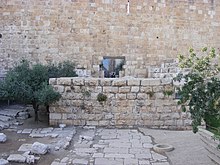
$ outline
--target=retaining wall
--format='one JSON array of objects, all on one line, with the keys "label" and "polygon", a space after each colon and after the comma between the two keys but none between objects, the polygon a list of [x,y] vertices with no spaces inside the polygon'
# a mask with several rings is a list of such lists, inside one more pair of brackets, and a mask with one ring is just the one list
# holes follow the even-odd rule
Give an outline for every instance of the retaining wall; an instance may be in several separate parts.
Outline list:
[{"label": "retaining wall", "polygon": [[[166,91],[174,91],[173,83],[171,79],[146,79],[124,78],[119,79],[91,78],[82,78],[77,77],[73,78],[64,78],[50,79],[50,84],[53,85],[54,89],[62,94],[62,98],[55,104],[50,107],[50,125],[56,125],[60,123],[64,123],[70,125],[83,125],[106,126],[123,127],[146,126],[153,128],[176,129],[186,129],[191,128],[190,125],[191,124],[190,115],[188,112],[182,112],[180,108],[177,104],[177,101],[174,97],[174,93],[168,96]],[[104,102],[97,101],[97,97],[100,92],[107,96],[107,100]]]}]

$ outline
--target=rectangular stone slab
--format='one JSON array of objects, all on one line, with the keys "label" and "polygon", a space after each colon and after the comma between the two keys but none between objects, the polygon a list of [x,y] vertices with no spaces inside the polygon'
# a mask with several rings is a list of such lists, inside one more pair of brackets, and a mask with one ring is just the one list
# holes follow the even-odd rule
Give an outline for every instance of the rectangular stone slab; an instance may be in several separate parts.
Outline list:
[{"label": "rectangular stone slab", "polygon": [[31,151],[31,148],[32,144],[23,144],[19,147],[18,151],[26,152],[27,151]]}]

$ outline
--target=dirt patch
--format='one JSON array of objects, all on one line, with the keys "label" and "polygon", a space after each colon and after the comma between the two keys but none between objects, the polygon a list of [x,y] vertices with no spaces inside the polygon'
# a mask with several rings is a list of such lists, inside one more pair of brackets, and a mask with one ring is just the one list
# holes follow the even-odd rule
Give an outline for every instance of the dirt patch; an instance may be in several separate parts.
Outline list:
[{"label": "dirt patch", "polygon": [[[29,134],[20,134],[16,132],[19,130],[23,130],[28,128],[30,129],[41,128],[45,128],[49,127],[48,122],[48,115],[44,111],[40,112],[39,111],[40,121],[40,122],[35,123],[33,112],[30,112],[31,116],[32,117],[25,120],[19,120],[19,122],[23,122],[25,124],[17,126],[17,128],[10,129],[6,129],[1,131],[2,133],[6,134],[8,140],[4,143],[0,143],[0,158],[8,159],[6,158],[11,154],[19,153],[21,154],[24,152],[19,152],[18,150],[21,145],[26,143],[31,144],[35,142],[39,142],[41,143],[48,144],[52,143],[56,141],[56,138],[48,137],[39,138],[35,138],[29,137]],[[63,150],[58,150],[60,151],[52,151],[46,154],[47,155],[40,156],[40,160],[35,164],[42,165],[49,165],[57,158],[62,158],[63,156],[67,151]],[[10,165],[17,165],[20,163],[10,163]]]}]

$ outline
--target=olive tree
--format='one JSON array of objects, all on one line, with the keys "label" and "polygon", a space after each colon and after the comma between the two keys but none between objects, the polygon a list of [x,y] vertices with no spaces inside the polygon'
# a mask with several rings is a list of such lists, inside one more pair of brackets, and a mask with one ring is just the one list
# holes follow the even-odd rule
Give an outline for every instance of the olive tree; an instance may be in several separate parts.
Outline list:
[{"label": "olive tree", "polygon": [[0,83],[0,98],[3,99],[15,100],[23,103],[32,104],[33,108],[35,112],[35,121],[38,121],[38,114],[39,106],[42,105],[48,105],[56,101],[58,101],[61,96],[59,93],[54,91],[52,87],[48,83],[48,68],[45,66],[41,64],[36,64],[31,66],[28,61],[24,60],[23,59],[19,65],[15,67],[7,73],[5,80]]}]

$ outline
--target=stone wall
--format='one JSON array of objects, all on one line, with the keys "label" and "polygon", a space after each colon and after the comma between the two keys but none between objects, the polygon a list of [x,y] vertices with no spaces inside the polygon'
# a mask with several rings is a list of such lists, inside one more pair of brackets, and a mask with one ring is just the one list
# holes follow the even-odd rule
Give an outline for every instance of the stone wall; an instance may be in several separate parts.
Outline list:
[{"label": "stone wall", "polygon": [[[186,129],[190,128],[191,121],[189,112],[182,112],[180,108],[177,104],[177,100],[175,98],[175,87],[171,81],[166,81],[166,79],[154,79],[150,78],[146,79],[126,78],[117,79],[93,78],[81,78],[66,78],[50,79],[50,84],[53,85],[54,89],[62,94],[61,100],[52,106],[50,108],[50,125],[56,125],[60,123],[65,123],[71,125],[84,125],[107,126],[125,127],[142,126],[148,126],[153,128],[174,129]],[[107,100],[104,102],[97,101],[97,97],[100,92],[107,96]],[[169,91],[173,91],[173,93],[168,94]]]},{"label": "stone wall", "polygon": [[23,57],[34,62],[40,61],[44,63],[70,60],[76,62],[78,68],[85,68],[95,76],[104,55],[113,57],[124,56],[126,61],[125,70],[125,76],[142,77],[147,77],[147,66],[160,64],[166,60],[175,59],[178,53],[186,53],[189,47],[193,47],[197,49],[206,46],[219,47],[220,38],[215,36],[220,36],[220,1],[216,0],[134,0],[130,0],[130,13],[127,15],[127,0],[21,0],[1,0],[0,5],[0,70],[7,70],[19,59]]}]

